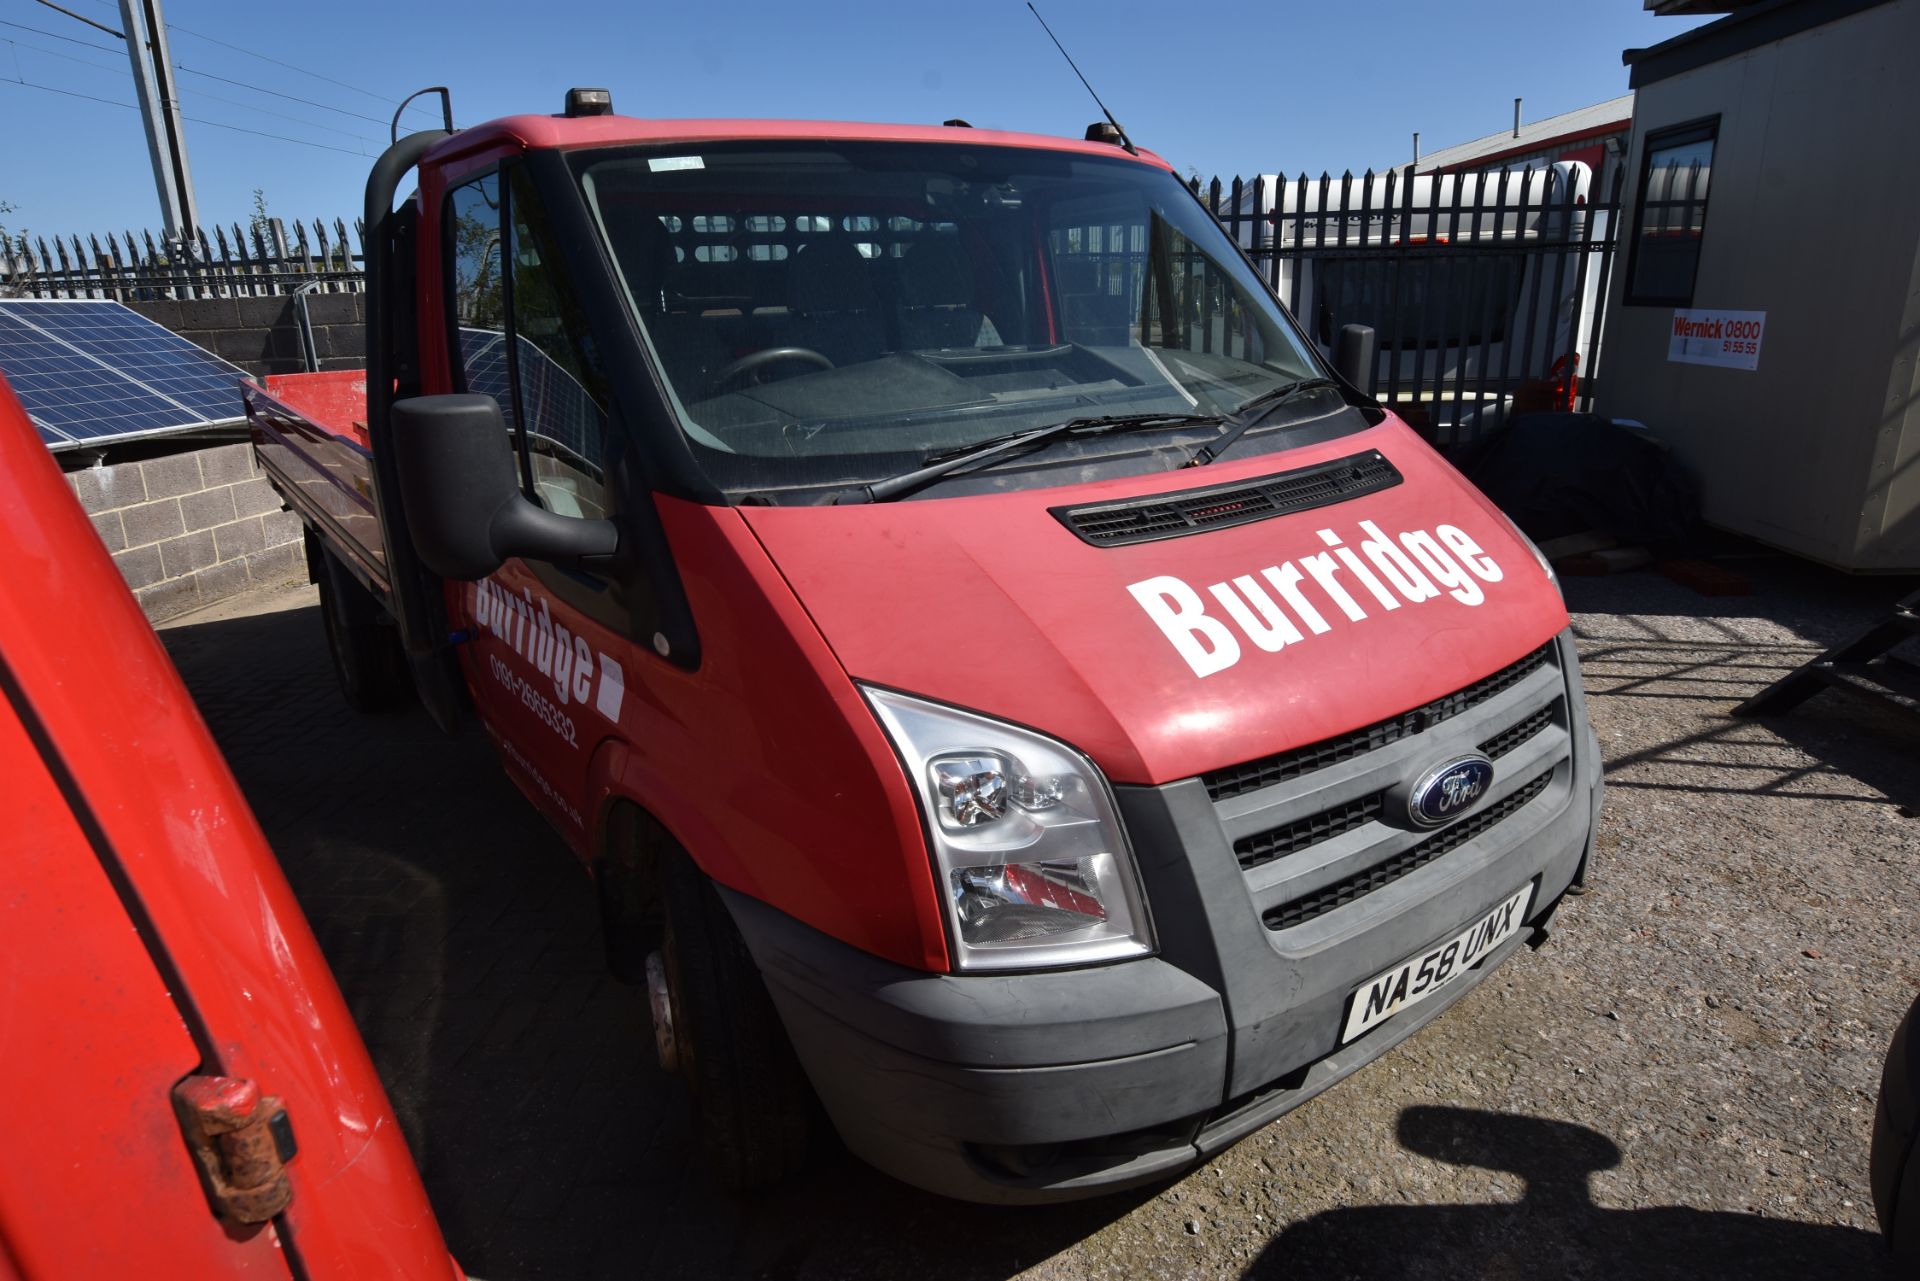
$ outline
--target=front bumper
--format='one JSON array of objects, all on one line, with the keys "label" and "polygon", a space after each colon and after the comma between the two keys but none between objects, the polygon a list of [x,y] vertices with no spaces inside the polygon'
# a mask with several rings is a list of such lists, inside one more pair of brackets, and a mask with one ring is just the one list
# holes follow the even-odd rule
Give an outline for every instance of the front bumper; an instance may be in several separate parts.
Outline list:
[{"label": "front bumper", "polygon": [[[1570,640],[1561,638],[1559,670],[1571,675],[1554,730],[1523,764],[1535,788],[1504,820],[1363,896],[1326,909],[1302,925],[1262,907],[1275,879],[1243,870],[1230,837],[1247,804],[1216,805],[1201,780],[1116,790],[1156,920],[1162,951],[1153,958],[1074,970],[1004,975],[932,975],[899,967],[831,939],[757,900],[722,890],[811,1080],[848,1147],[885,1172],[938,1193],[982,1202],[1043,1202],[1095,1195],[1165,1178],[1220,1150],[1325,1089],[1424,1027],[1543,927],[1568,887],[1586,874],[1600,800],[1600,760],[1584,716]],[[1338,1042],[1352,988],[1467,923],[1530,881],[1535,887],[1524,930],[1435,997],[1400,1013],[1343,1047]],[[1420,733],[1422,752],[1488,731],[1474,714],[1460,714],[1458,725]],[[1365,789],[1369,765],[1351,763],[1317,775],[1316,792],[1337,793],[1341,778]],[[1333,877],[1359,852],[1330,841],[1321,870]],[[1400,850],[1418,835],[1389,833],[1376,841]]]}]

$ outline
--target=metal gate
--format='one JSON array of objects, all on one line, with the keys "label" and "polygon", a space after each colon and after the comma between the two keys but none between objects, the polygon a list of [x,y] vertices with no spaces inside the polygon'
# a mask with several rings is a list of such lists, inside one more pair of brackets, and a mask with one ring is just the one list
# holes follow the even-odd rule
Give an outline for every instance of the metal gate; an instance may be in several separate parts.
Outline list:
[{"label": "metal gate", "polygon": [[1488,174],[1407,174],[1277,177],[1190,184],[1321,348],[1330,353],[1343,324],[1369,324],[1379,340],[1375,395],[1440,446],[1461,445],[1483,437],[1515,413],[1551,409],[1591,410],[1602,382],[1600,340],[1617,236],[1622,173],[1616,172],[1607,193],[1595,193],[1585,164],[1563,163]]}]

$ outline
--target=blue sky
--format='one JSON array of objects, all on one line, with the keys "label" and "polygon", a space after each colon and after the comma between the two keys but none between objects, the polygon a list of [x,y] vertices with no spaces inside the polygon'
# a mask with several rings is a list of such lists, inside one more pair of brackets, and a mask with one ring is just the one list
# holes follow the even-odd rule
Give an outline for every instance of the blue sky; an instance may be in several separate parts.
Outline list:
[{"label": "blue sky", "polygon": [[[958,115],[978,125],[1077,135],[1097,111],[1020,0],[842,5],[797,0],[496,2],[165,0],[185,115],[191,164],[203,221],[245,220],[256,186],[279,217],[350,216],[397,99],[423,84],[448,83],[461,124],[515,112],[556,110],[568,85],[606,85],[622,114],[670,117],[736,116],[937,122]],[[1285,3],[1047,0],[1041,10],[1136,141],[1204,174],[1360,168],[1405,160],[1416,129],[1426,151],[1484,135],[1509,124],[1515,95],[1533,120],[1624,93],[1620,50],[1676,36],[1699,20],[1653,18],[1637,0],[1487,0]],[[50,234],[158,226],[157,202],[137,111],[14,82],[18,80],[131,105],[129,63],[119,41],[31,0],[0,0],[0,44],[1,199],[16,206],[0,223]],[[115,0],[59,0],[66,7],[118,28]]]}]

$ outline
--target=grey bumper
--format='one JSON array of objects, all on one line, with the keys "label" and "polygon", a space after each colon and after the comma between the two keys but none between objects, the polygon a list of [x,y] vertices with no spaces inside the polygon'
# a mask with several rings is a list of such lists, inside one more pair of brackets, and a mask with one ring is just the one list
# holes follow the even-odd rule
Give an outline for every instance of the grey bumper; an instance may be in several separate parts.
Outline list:
[{"label": "grey bumper", "polygon": [[[1222,813],[1200,780],[1115,789],[1137,854],[1162,946],[1157,957],[1101,967],[1018,975],[932,975],[900,967],[835,941],[756,900],[721,891],[763,975],[812,1083],[850,1149],[902,1180],[951,1196],[988,1202],[1040,1202],[1088,1196],[1167,1178],[1309,1099],[1428,1024],[1542,927],[1571,883],[1586,871],[1599,800],[1599,762],[1586,725],[1569,641],[1559,662],[1571,674],[1547,754],[1536,749],[1519,772],[1550,779],[1499,824],[1383,886],[1300,925],[1275,928],[1261,903],[1273,886],[1243,870],[1230,838],[1245,806]],[[1472,920],[1531,881],[1530,926],[1440,993],[1343,1046],[1338,1041],[1353,988]],[[1426,745],[1487,732],[1472,716]],[[1391,854],[1415,838],[1389,832],[1378,839]],[[1354,787],[1374,786],[1357,770],[1346,770]]]}]

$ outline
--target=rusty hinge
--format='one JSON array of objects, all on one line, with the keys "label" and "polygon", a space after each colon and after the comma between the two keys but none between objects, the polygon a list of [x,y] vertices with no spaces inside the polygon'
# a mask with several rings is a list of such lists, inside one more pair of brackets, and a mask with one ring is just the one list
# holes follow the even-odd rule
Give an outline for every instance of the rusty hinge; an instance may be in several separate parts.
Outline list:
[{"label": "rusty hinge", "polygon": [[262,1096],[257,1084],[250,1079],[196,1075],[183,1078],[172,1090],[173,1106],[216,1215],[239,1224],[255,1224],[267,1221],[286,1207],[292,1196],[292,1187],[283,1165],[297,1150],[286,1111],[278,1097]]}]

